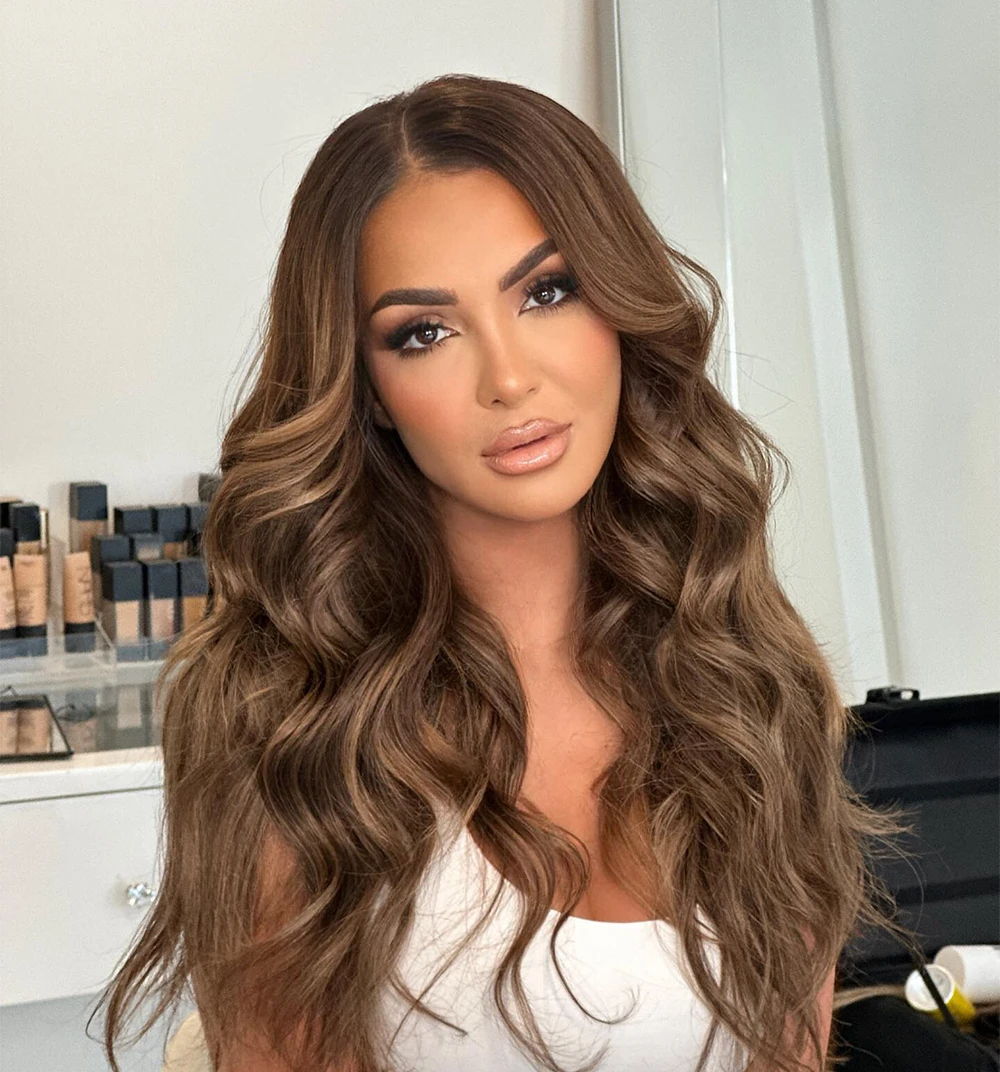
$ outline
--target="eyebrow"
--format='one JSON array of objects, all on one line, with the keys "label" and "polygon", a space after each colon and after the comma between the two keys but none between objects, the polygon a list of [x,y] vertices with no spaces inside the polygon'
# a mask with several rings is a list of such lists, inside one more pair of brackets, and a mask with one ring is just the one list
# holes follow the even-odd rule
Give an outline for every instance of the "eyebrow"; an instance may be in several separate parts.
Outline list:
[{"label": "eyebrow", "polygon": [[[458,296],[453,290],[432,288],[401,288],[387,291],[380,296],[368,312],[368,320],[378,311],[388,306],[397,304],[410,305],[453,305],[458,303]],[[556,242],[551,238],[547,238],[530,250],[498,280],[498,289],[501,294],[516,284],[539,264],[556,251]]]}]

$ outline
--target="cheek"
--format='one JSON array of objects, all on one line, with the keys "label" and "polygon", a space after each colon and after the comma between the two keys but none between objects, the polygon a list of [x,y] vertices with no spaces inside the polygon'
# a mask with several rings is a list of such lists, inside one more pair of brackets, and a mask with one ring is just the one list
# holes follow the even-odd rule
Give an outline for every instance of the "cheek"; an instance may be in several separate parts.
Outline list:
[{"label": "cheek", "polygon": [[[577,349],[575,376],[580,389],[595,407],[617,412],[621,373],[620,344],[617,333],[608,329],[602,322],[590,324],[580,339]],[[580,355],[587,355],[582,361]]]},{"label": "cheek", "polygon": [[433,454],[437,448],[451,447],[460,443],[463,435],[463,412],[454,399],[454,389],[425,380],[418,385],[411,383],[389,385],[386,400],[392,411],[397,430],[412,453]]}]

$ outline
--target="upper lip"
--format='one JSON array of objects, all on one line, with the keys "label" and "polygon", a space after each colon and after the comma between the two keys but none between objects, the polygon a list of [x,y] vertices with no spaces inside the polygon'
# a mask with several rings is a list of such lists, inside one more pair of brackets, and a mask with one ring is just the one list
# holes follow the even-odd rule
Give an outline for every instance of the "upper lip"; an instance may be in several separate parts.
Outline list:
[{"label": "upper lip", "polygon": [[545,436],[560,432],[569,426],[566,422],[560,423],[548,418],[535,418],[519,426],[513,426],[503,430],[483,452],[483,456],[492,456],[511,449],[534,441]]}]

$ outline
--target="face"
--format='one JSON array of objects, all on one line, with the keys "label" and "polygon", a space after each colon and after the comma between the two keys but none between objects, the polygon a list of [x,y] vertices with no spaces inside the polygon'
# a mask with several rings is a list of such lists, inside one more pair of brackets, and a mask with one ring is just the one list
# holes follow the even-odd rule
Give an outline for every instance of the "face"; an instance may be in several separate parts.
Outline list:
[{"label": "face", "polygon": [[[365,223],[359,253],[359,282],[364,320],[361,337],[366,366],[376,392],[375,419],[381,427],[395,429],[414,462],[427,479],[433,500],[445,517],[469,510],[510,520],[541,521],[570,511],[591,487],[609,451],[615,431],[620,395],[619,336],[578,297],[567,263],[548,238],[536,214],[516,188],[491,171],[477,170],[455,175],[411,175],[376,207]],[[564,448],[557,460],[516,472],[500,471],[483,454],[502,430],[544,417],[569,428],[546,448],[552,455]],[[439,290],[439,294],[386,294],[391,291]]]}]

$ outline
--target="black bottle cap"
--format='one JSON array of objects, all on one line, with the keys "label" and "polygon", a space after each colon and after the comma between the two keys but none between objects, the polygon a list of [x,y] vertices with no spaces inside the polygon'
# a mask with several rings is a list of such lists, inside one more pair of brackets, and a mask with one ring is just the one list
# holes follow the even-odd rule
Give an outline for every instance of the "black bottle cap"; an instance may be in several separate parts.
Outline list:
[{"label": "black bottle cap", "polygon": [[102,569],[102,591],[103,599],[117,602],[128,601],[137,601],[142,598],[143,582],[142,563],[134,561],[113,561],[104,563]]},{"label": "black bottle cap", "polygon": [[5,528],[12,528],[11,513],[10,513],[12,506],[23,501],[19,498],[6,497],[0,500],[0,527]]},{"label": "black bottle cap", "polygon": [[158,504],[151,506],[153,517],[153,531],[160,533],[163,537],[165,543],[171,543],[182,542],[188,533],[188,510],[186,504]]},{"label": "black bottle cap", "polygon": [[208,508],[208,502],[187,503],[188,515],[188,528],[190,533],[201,533],[204,528],[204,523]]},{"label": "black bottle cap", "polygon": [[147,533],[153,531],[153,524],[152,511],[148,505],[127,505],[114,508],[114,533],[130,535],[136,533]]},{"label": "black bottle cap", "polygon": [[10,510],[15,542],[25,542],[36,541],[41,538],[41,522],[39,504],[27,502],[20,502],[11,506]]},{"label": "black bottle cap", "polygon": [[12,557],[14,553],[14,539],[13,532],[10,528],[0,527],[0,556]]},{"label": "black bottle cap", "polygon": [[[145,532],[143,533],[136,533],[126,537],[130,544],[130,557],[136,559],[143,557],[149,558],[154,557],[159,558],[163,556],[164,537],[158,532]],[[151,554],[152,550],[156,554]]]},{"label": "black bottle cap", "polygon": [[178,596],[178,574],[177,561],[170,559],[159,559],[141,562],[143,577],[143,590],[144,598],[170,598]]},{"label": "black bottle cap", "polygon": [[207,576],[204,559],[199,557],[185,557],[177,560],[179,575],[180,596],[192,596],[207,595],[208,589]]},{"label": "black bottle cap", "polygon": [[104,562],[125,561],[130,558],[131,550],[128,536],[117,534],[115,535],[104,535],[91,537],[90,546],[90,553],[92,572],[100,573]]},{"label": "black bottle cap", "polygon": [[71,482],[69,486],[69,511],[70,517],[81,521],[92,520],[106,520],[108,516],[107,487],[104,483],[92,481],[84,482]]}]

